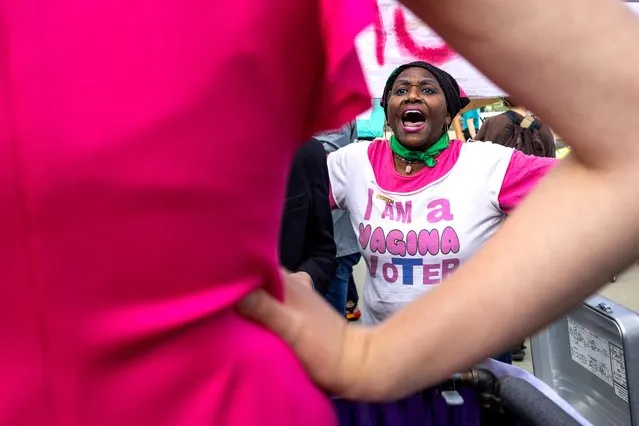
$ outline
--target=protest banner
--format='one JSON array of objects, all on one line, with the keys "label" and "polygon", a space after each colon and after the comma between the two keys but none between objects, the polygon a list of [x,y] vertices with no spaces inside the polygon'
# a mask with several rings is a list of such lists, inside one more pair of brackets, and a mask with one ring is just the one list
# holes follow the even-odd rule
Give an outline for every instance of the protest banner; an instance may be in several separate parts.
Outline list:
[{"label": "protest banner", "polygon": [[[376,21],[358,37],[357,46],[372,97],[377,98],[381,97],[386,79],[397,66],[415,60],[424,60],[445,70],[455,77],[468,96],[475,99],[492,98],[503,96],[503,92],[473,66],[446,44],[438,35],[395,0],[376,0],[378,12]],[[639,2],[627,2],[628,7],[639,15]],[[460,11],[461,14],[469,11]]]}]

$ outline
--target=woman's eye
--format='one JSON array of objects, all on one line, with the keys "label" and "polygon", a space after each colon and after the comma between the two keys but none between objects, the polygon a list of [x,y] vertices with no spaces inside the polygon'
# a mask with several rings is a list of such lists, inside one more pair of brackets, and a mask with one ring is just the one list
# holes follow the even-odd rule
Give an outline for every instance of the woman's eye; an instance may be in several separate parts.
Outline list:
[{"label": "woman's eye", "polygon": [[429,94],[429,95],[436,94],[436,90],[432,88],[424,88],[420,91],[422,91],[422,93]]},{"label": "woman's eye", "polygon": [[397,90],[396,88],[395,94],[398,95],[403,95],[407,93],[407,89],[403,88],[398,88]]}]

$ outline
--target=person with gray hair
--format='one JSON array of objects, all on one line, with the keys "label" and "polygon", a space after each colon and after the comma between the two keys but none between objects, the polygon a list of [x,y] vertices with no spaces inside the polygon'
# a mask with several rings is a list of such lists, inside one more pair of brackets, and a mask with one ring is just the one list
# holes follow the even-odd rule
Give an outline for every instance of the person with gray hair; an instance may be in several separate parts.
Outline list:
[{"label": "person with gray hair", "polygon": [[[357,238],[352,227],[349,213],[343,210],[333,210],[333,219],[334,237],[337,251],[336,268],[325,296],[328,302],[341,314],[350,319],[358,319],[361,315],[358,310],[356,300],[348,300],[348,293],[357,292],[352,278],[353,268],[361,259]],[[354,142],[357,136],[357,122],[353,121],[338,129],[328,131],[315,135],[315,138],[321,141],[327,154],[334,152]],[[347,302],[351,302],[348,307]]]}]

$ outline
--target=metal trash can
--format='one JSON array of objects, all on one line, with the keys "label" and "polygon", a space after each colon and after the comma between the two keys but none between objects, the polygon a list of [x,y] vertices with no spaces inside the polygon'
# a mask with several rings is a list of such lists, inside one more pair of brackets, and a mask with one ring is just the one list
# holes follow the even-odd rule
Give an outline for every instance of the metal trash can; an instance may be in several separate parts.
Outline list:
[{"label": "metal trash can", "polygon": [[535,375],[546,383],[581,413],[584,417],[597,426],[639,426],[639,314],[600,295],[593,295],[580,306],[531,339],[532,358]]}]

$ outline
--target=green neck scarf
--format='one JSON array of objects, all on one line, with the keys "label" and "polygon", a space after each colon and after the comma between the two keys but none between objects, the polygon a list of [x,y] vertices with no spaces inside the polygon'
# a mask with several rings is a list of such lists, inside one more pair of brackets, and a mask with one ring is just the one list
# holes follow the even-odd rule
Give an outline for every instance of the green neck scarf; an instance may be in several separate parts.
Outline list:
[{"label": "green neck scarf", "polygon": [[442,136],[432,145],[424,151],[414,151],[405,147],[398,141],[394,135],[391,136],[390,141],[391,149],[394,154],[406,160],[424,162],[427,167],[432,168],[437,164],[436,157],[449,146],[449,137],[447,132],[444,132]]}]

